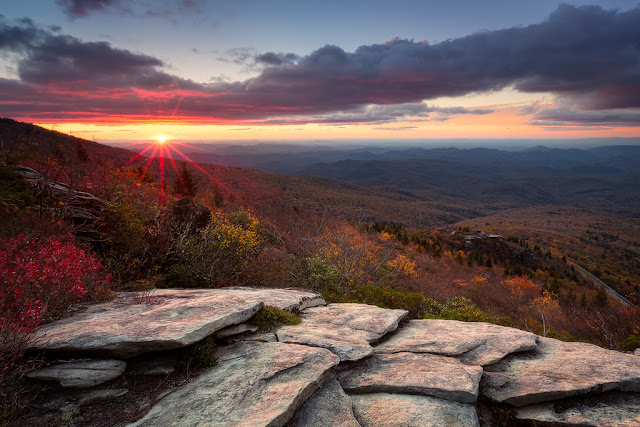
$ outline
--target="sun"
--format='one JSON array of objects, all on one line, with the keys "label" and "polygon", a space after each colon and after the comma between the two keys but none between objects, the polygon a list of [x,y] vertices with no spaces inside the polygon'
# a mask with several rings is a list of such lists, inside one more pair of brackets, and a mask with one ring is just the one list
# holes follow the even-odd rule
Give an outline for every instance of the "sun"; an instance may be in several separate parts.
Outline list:
[{"label": "sun", "polygon": [[157,143],[162,144],[167,141],[167,137],[163,135],[159,135],[161,136],[157,136],[156,139]]}]

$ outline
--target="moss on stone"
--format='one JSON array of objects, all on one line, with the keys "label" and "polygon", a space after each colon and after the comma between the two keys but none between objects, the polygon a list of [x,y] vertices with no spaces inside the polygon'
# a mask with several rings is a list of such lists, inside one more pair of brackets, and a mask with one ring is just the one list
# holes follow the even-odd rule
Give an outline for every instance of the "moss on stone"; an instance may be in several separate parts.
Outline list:
[{"label": "moss on stone", "polygon": [[301,323],[301,318],[295,314],[278,308],[273,306],[265,305],[251,320],[252,323],[259,327],[260,330],[265,331],[271,330],[276,327],[284,325],[295,325]]}]

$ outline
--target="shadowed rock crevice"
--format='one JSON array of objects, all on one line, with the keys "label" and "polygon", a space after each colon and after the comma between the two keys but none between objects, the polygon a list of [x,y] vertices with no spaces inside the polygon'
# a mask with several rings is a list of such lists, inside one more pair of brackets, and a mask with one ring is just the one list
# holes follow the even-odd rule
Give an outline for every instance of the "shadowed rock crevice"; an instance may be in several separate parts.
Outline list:
[{"label": "shadowed rock crevice", "polygon": [[350,397],[345,393],[338,382],[334,380],[330,380],[325,385],[315,392],[313,396],[305,403],[295,415],[288,425],[292,427],[360,427],[353,413],[353,404]]}]

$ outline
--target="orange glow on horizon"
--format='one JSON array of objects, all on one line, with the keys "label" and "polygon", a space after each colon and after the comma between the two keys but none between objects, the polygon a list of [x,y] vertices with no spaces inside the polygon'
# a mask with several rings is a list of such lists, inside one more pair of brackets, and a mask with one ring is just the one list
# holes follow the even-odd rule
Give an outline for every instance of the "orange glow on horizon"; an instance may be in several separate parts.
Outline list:
[{"label": "orange glow on horizon", "polygon": [[[434,113],[426,117],[409,117],[396,121],[382,124],[360,123],[312,123],[286,124],[216,121],[206,123],[187,117],[173,117],[171,121],[162,120],[157,117],[138,117],[121,121],[118,117],[104,117],[105,123],[86,123],[80,119],[75,123],[36,123],[47,128],[102,142],[137,142],[148,141],[150,135],[158,135],[153,142],[166,144],[172,135],[180,135],[180,140],[183,144],[195,141],[207,142],[245,140],[287,141],[346,139],[454,139],[458,138],[475,139],[571,139],[575,138],[640,137],[640,126],[613,126],[580,124],[560,126],[543,126],[531,124],[531,117],[520,114],[524,103],[479,105],[479,99],[469,109],[492,109],[492,114],[461,114],[443,118]],[[552,103],[538,104],[540,108],[552,107]],[[444,105],[453,104],[453,100],[443,100]],[[490,99],[496,101],[503,99]]]}]

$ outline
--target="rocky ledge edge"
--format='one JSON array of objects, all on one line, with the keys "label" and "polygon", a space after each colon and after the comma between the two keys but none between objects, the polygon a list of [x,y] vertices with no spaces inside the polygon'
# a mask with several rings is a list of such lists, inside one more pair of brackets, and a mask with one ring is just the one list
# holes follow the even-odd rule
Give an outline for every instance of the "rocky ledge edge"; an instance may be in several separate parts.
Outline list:
[{"label": "rocky ledge edge", "polygon": [[[147,414],[130,426],[250,425],[255,426],[466,426],[495,425],[505,417],[520,425],[640,425],[640,357],[609,350],[589,344],[558,341],[516,329],[489,324],[441,320],[406,320],[408,312],[361,304],[326,304],[319,294],[306,290],[288,289],[227,288],[210,290],[156,290],[151,295],[122,294],[114,301],[96,305],[42,328],[33,349],[47,352],[49,360],[71,354],[83,360],[56,361],[27,375],[35,381],[57,381],[63,391],[42,401],[39,408],[51,410],[103,400],[126,399],[127,389],[117,388],[113,380],[124,374],[149,375],[167,374],[174,368],[163,353],[199,342],[208,337],[216,339],[217,363],[192,381],[170,391],[151,404]],[[250,319],[266,304],[300,314],[301,324],[280,327],[270,332],[257,331]]]}]

